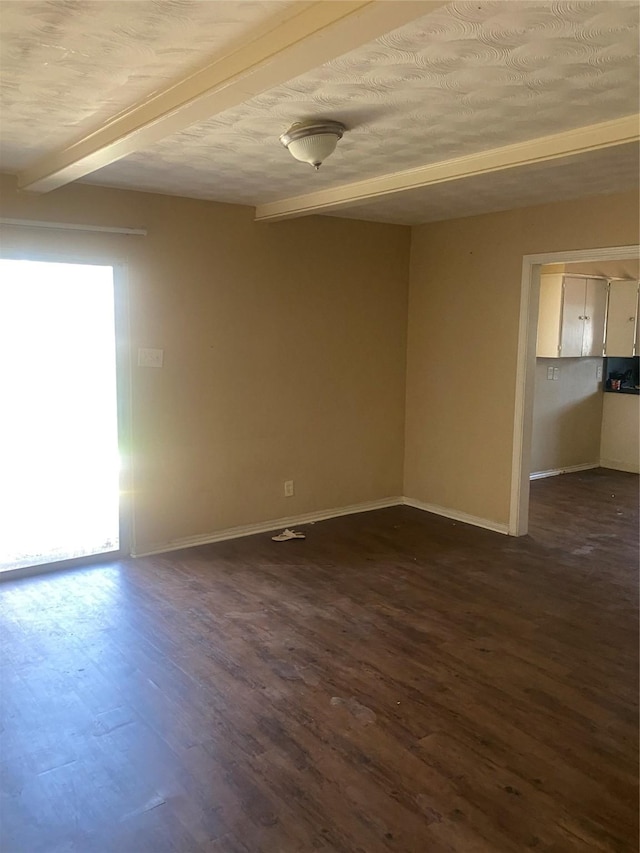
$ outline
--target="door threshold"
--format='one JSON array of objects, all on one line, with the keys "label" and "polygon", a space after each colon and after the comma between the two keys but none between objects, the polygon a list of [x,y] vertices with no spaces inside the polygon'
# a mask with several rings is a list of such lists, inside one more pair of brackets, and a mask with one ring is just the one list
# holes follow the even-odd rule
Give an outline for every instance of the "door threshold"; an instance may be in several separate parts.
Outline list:
[{"label": "door threshold", "polygon": [[52,562],[0,570],[0,583],[12,580],[60,571],[81,569],[103,563],[111,563],[127,558],[126,553],[117,550]]}]

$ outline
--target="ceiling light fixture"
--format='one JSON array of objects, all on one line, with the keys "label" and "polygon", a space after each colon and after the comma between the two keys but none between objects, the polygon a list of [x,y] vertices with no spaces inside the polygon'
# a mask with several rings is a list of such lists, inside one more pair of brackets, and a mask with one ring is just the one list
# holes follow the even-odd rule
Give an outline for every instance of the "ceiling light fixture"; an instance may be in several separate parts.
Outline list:
[{"label": "ceiling light fixture", "polygon": [[333,153],[339,141],[346,129],[342,123],[335,121],[311,121],[296,123],[285,133],[280,136],[280,141],[289,151],[295,159],[311,164],[317,171],[324,160]]}]

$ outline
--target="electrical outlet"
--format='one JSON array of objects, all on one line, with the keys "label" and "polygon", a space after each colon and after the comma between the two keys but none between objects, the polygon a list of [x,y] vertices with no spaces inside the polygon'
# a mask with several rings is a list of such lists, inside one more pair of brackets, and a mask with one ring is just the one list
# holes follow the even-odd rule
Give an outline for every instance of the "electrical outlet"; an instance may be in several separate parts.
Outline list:
[{"label": "electrical outlet", "polygon": [[294,480],[288,480],[284,482],[284,495],[288,497],[294,495]]},{"label": "electrical outlet", "polygon": [[161,368],[163,365],[163,349],[143,348],[138,348],[138,367],[146,367]]},{"label": "electrical outlet", "polygon": [[547,380],[553,380],[554,376],[553,377],[554,368],[550,365],[547,369]]},{"label": "electrical outlet", "polygon": [[596,377],[597,381],[601,381],[603,377],[603,368],[602,364],[597,366]]},{"label": "electrical outlet", "polygon": [[559,376],[559,369],[558,367],[554,367],[553,370],[553,379],[554,381],[558,380]]}]

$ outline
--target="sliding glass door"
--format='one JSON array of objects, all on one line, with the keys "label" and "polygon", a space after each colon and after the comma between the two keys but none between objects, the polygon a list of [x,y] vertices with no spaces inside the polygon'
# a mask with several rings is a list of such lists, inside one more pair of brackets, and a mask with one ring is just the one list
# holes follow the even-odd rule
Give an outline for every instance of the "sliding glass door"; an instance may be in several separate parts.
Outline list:
[{"label": "sliding glass door", "polygon": [[0,570],[5,571],[120,551],[121,543],[119,493],[118,409],[113,266],[0,259],[0,390],[2,402],[0,424]]}]

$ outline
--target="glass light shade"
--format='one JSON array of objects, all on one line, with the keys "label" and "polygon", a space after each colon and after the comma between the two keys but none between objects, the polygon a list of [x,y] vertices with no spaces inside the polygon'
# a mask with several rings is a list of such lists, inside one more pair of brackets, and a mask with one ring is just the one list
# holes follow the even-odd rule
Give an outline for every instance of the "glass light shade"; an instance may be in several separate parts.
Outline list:
[{"label": "glass light shade", "polygon": [[305,122],[297,122],[280,136],[280,141],[298,161],[309,163],[318,170],[322,162],[332,154],[346,129],[342,123],[332,120],[312,120]]},{"label": "glass light shade", "polygon": [[320,133],[304,137],[290,142],[288,148],[293,157],[299,161],[308,163],[312,165],[317,169],[323,161],[335,151],[339,137],[335,134],[331,133]]}]

